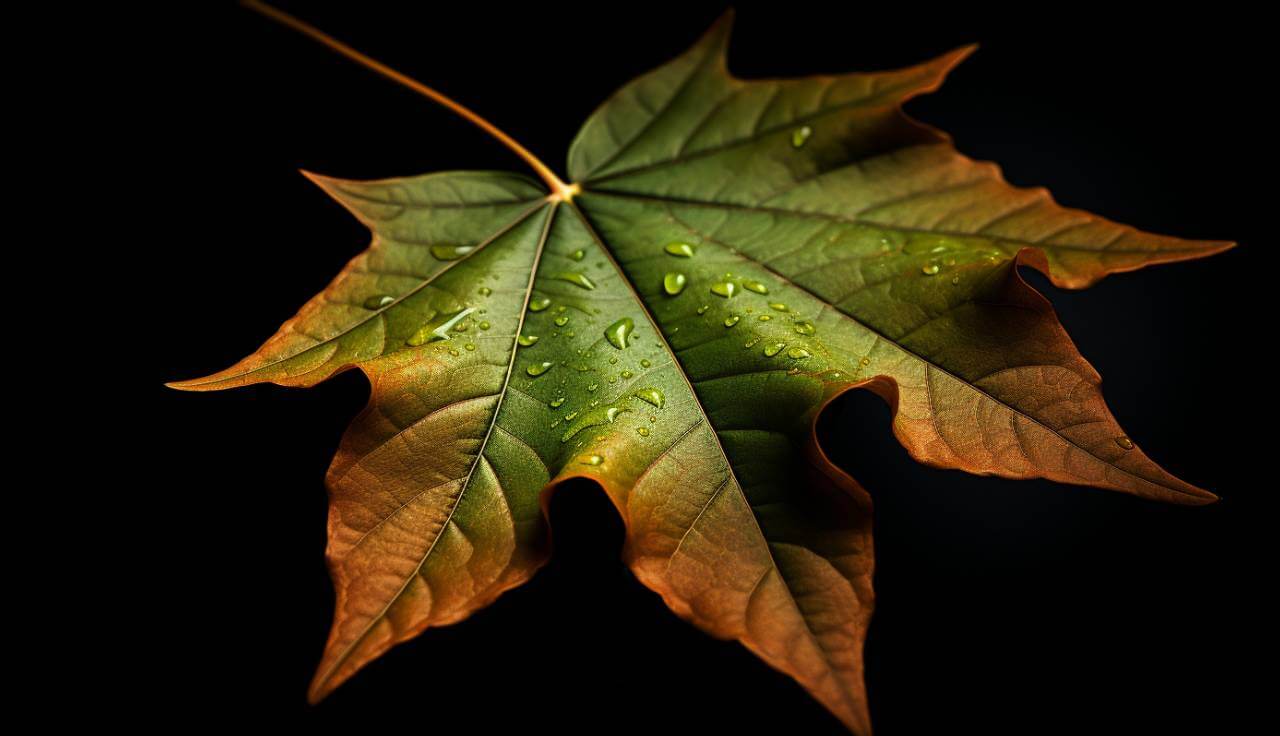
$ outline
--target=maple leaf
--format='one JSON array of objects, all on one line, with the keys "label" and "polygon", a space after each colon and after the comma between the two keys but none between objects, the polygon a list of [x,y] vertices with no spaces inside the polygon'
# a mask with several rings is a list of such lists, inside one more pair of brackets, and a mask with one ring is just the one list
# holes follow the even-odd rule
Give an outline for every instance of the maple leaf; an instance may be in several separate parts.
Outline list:
[{"label": "maple leaf", "polygon": [[434,626],[457,622],[529,578],[548,558],[546,496],[567,478],[587,478],[602,485],[626,524],[625,561],[678,614],[714,636],[740,641],[772,666],[792,676],[856,733],[870,732],[860,655],[872,606],[871,500],[865,490],[828,460],[814,438],[815,419],[827,403],[852,388],[870,388],[893,406],[895,435],[915,459],[933,466],[1015,478],[1040,477],[1178,503],[1206,503],[1215,497],[1164,472],[1125,435],[1103,403],[1097,373],[1078,353],[1047,301],[1020,278],[1018,266],[1035,267],[1062,288],[1084,288],[1107,274],[1216,253],[1232,245],[1151,235],[1055,204],[1045,191],[1011,188],[993,166],[960,156],[943,134],[904,116],[902,103],[935,88],[971,47],[904,70],[779,80],[739,80],[727,72],[728,14],[682,56],[621,88],[586,121],[569,151],[569,185],[511,138],[459,104],[271,8],[250,5],[444,104],[494,135],[526,160],[542,180],[502,172],[451,172],[377,181],[350,181],[307,175],[371,229],[374,242],[251,356],[209,377],[171,384],[185,390],[212,390],[263,382],[307,387],[348,368],[362,369],[372,384],[371,402],[347,432],[326,478],[331,497],[328,556],[337,596],[333,628],[309,695],[317,701],[391,646]]}]

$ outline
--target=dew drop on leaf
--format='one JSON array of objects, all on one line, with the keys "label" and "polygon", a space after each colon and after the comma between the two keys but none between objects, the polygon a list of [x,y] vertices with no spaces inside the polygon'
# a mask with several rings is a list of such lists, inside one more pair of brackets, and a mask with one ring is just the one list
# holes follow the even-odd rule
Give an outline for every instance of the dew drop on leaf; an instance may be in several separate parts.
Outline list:
[{"label": "dew drop on leaf", "polygon": [[805,321],[800,321],[795,323],[794,328],[793,328],[796,333],[807,336],[815,334],[816,330],[815,326],[811,322]]},{"label": "dew drop on leaf", "polygon": [[923,265],[921,269],[922,273],[926,275],[934,275],[939,272],[940,268],[938,264],[934,262]]},{"label": "dew drop on leaf", "polygon": [[530,312],[539,312],[545,310],[550,306],[551,302],[550,298],[544,297],[539,297],[530,301],[528,308]]},{"label": "dew drop on leaf", "polygon": [[796,149],[803,147],[811,136],[813,131],[811,127],[806,125],[798,128],[793,131],[791,137],[791,145]]},{"label": "dew drop on leaf", "polygon": [[1115,439],[1116,444],[1124,450],[1132,450],[1136,445],[1126,436],[1120,436]]},{"label": "dew drop on leaf", "polygon": [[635,392],[634,396],[658,408],[662,408],[665,403],[665,396],[661,391],[655,388],[646,388]]},{"label": "dew drop on leaf", "polygon": [[584,274],[577,272],[562,272],[554,275],[550,278],[567,282],[575,285],[581,288],[590,290],[596,288],[595,284]]},{"label": "dew drop on leaf", "polygon": [[417,330],[406,340],[406,344],[410,346],[420,346],[435,339],[442,339],[435,335],[433,329],[428,325],[424,325]]},{"label": "dew drop on leaf", "polygon": [[740,318],[738,315],[731,315],[725,319],[723,323],[726,328],[729,328],[734,326],[739,322]]},{"label": "dew drop on leaf", "polygon": [[694,256],[695,252],[694,248],[691,244],[683,242],[671,242],[666,245],[664,249],[666,253],[675,256],[688,258]]},{"label": "dew drop on leaf", "polygon": [[492,293],[492,289],[489,287],[480,287],[477,292],[482,296],[490,296]]},{"label": "dew drop on leaf", "polygon": [[605,329],[604,334],[610,344],[619,349],[623,349],[627,347],[629,338],[634,328],[634,323],[632,319],[624,317],[614,322]]},{"label": "dew drop on leaf", "polygon": [[469,245],[433,245],[430,249],[431,254],[438,260],[447,261],[457,260],[461,258],[475,250],[475,246]]},{"label": "dew drop on leaf", "polygon": [[665,292],[669,295],[678,295],[685,287],[687,280],[684,274],[676,272],[668,272],[664,278],[663,284]]},{"label": "dew drop on leaf", "polygon": [[760,282],[752,280],[744,280],[742,284],[743,288],[756,293],[764,295],[769,293],[768,288]]},{"label": "dew drop on leaf", "polygon": [[395,298],[390,295],[377,295],[366,299],[363,303],[364,309],[375,310],[384,307],[394,302]]},{"label": "dew drop on leaf", "polygon": [[724,281],[711,284],[710,290],[712,293],[725,298],[729,298],[734,296],[737,290],[737,285],[732,282]]},{"label": "dew drop on leaf", "polygon": [[569,321],[569,316],[562,315],[555,318],[554,323],[557,326],[565,326]]},{"label": "dew drop on leaf", "polygon": [[787,344],[779,342],[780,343],[774,343],[766,347],[764,351],[764,355],[771,357],[775,356],[783,350]]},{"label": "dew drop on leaf", "polygon": [[539,340],[539,336],[535,335],[521,335],[518,339],[518,344],[524,347],[529,347],[535,344]]},{"label": "dew drop on leaf", "polygon": [[585,256],[585,250],[579,249],[570,254],[570,258],[575,261],[581,261]]},{"label": "dew drop on leaf", "polygon": [[804,359],[812,356],[810,351],[804,348],[797,347],[795,348],[791,348],[787,353],[788,357],[795,359]]},{"label": "dew drop on leaf", "polygon": [[526,367],[526,373],[532,377],[537,377],[543,375],[554,365],[553,363],[544,361],[545,362],[535,363]]}]

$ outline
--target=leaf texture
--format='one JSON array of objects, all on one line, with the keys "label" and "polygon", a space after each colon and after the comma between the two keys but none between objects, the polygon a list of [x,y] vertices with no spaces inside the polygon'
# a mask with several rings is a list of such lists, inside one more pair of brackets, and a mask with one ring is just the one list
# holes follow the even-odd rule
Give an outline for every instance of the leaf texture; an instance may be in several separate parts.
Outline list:
[{"label": "leaf texture", "polygon": [[321,698],[389,647],[433,626],[456,622],[530,577],[547,558],[549,533],[542,507],[547,491],[569,477],[586,477],[602,485],[626,523],[625,561],[678,614],[716,637],[739,640],[771,665],[795,678],[855,733],[870,732],[860,653],[873,603],[870,497],[825,457],[813,434],[816,416],[836,395],[859,386],[874,390],[894,407],[894,432],[913,457],[929,465],[1016,478],[1040,477],[1181,503],[1205,503],[1214,496],[1164,472],[1125,436],[1102,400],[1097,372],[1081,357],[1045,299],[1019,277],[1018,266],[1036,267],[1061,287],[1082,288],[1111,273],[1212,254],[1231,245],[1151,235],[1055,204],[1044,191],[1011,188],[992,165],[966,160],[943,135],[904,116],[902,102],[934,89],[971,48],[901,71],[747,82],[728,75],[725,59],[730,20],[726,15],[688,53],[623,87],[584,124],[569,153],[569,172],[581,191],[570,200],[512,173],[458,172],[367,182],[311,177],[372,230],[373,243],[255,353],[222,372],[174,386],[201,391],[262,382],[307,386],[354,366],[370,377],[372,400],[347,433],[327,477],[331,501],[328,556],[337,594],[334,624],[310,697]]}]

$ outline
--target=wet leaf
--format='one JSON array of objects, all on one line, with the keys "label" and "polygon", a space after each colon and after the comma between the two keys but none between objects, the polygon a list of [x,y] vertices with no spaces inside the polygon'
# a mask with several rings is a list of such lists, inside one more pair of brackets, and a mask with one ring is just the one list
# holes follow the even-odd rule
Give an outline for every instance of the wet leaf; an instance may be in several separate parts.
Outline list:
[{"label": "wet leaf", "polygon": [[1151,235],[1055,204],[1044,191],[1011,188],[994,166],[962,157],[944,135],[903,115],[902,102],[934,89],[971,48],[901,71],[765,81],[737,80],[726,70],[727,16],[684,55],[623,87],[587,120],[568,153],[574,191],[556,191],[518,174],[455,171],[379,182],[310,177],[372,230],[374,242],[256,352],[224,371],[174,386],[205,391],[264,382],[307,387],[349,367],[363,370],[373,386],[370,404],[349,428],[327,477],[331,503],[329,559],[338,598],[333,629],[310,694],[318,700],[383,651],[429,627],[458,621],[531,576],[549,554],[543,495],[569,477],[587,477],[604,487],[627,525],[626,564],[676,612],[714,636],[739,640],[768,663],[798,680],[854,732],[870,732],[860,654],[872,603],[871,498],[854,480],[828,462],[813,433],[816,416],[833,397],[859,386],[875,391],[895,408],[894,432],[915,459],[934,466],[1014,478],[1045,478],[1178,503],[1205,503],[1214,496],[1163,472],[1117,424],[1102,400],[1098,375],[1077,351],[1045,299],[1019,278],[1018,265],[1040,269],[1059,287],[1082,288],[1111,273],[1212,254],[1230,245]]}]

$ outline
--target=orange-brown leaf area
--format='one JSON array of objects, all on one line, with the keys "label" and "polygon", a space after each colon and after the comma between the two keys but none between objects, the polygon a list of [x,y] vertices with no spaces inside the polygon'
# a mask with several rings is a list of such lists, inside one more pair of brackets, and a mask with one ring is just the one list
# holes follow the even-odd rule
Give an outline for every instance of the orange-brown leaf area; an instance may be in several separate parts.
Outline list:
[{"label": "orange-brown leaf area", "polygon": [[369,377],[372,398],[345,435],[326,477],[330,496],[328,560],[337,596],[333,627],[309,694],[318,701],[390,648],[432,627],[458,622],[529,579],[550,556],[547,494],[566,479],[585,478],[602,486],[626,526],[625,563],[674,613],[715,637],[739,641],[768,664],[794,678],[854,733],[871,732],[861,655],[874,600],[870,495],[828,459],[813,430],[822,408],[850,390],[868,388],[891,405],[894,434],[913,459],[930,466],[1015,479],[1041,478],[1179,504],[1207,504],[1215,496],[1164,471],[1122,429],[1103,400],[1098,372],[1082,357],[1046,299],[1023,279],[1019,266],[1040,271],[1057,287],[1082,289],[1111,274],[1215,254],[1231,244],[1154,235],[1056,204],[1044,190],[1012,187],[994,165],[967,159],[942,133],[906,117],[902,103],[937,88],[970,47],[897,71],[748,81],[729,74],[726,58],[731,20],[726,15],[686,53],[619,89],[584,123],[569,152],[568,173],[578,189],[571,199],[517,173],[460,171],[367,181],[307,175],[370,230],[373,242],[255,352],[225,370],[173,386],[200,392],[263,383],[308,387],[353,367]]}]

